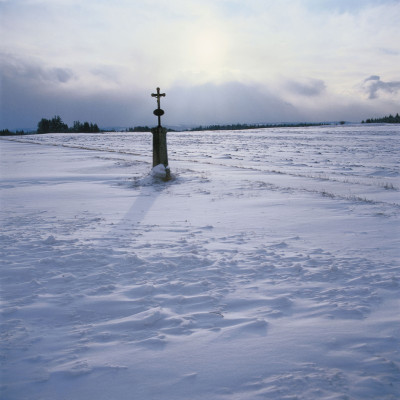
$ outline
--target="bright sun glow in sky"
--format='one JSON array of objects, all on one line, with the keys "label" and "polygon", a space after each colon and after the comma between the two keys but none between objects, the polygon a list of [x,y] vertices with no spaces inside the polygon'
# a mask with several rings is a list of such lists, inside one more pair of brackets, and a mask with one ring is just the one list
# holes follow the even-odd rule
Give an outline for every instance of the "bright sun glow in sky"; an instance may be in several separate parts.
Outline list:
[{"label": "bright sun glow in sky", "polygon": [[194,34],[188,47],[188,51],[194,54],[188,59],[191,61],[189,65],[193,70],[198,72],[207,71],[212,78],[219,73],[225,62],[227,42],[223,37],[223,33],[217,30],[205,30],[199,29],[197,33]]},{"label": "bright sun glow in sky", "polygon": [[166,110],[165,123],[170,125],[219,123],[346,120],[353,121],[400,112],[400,0],[94,0],[0,0],[1,33],[0,52],[1,74],[1,110],[0,129],[35,128],[39,119],[59,114],[69,125],[74,120],[89,120],[104,126],[131,126],[154,123],[152,112],[155,105],[149,94],[158,86],[167,93],[163,106]]}]

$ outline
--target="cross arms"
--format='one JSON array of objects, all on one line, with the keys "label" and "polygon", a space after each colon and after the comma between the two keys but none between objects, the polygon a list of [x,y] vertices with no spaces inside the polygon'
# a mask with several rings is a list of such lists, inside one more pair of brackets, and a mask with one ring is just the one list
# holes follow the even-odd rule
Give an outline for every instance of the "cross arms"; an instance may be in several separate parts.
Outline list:
[{"label": "cross arms", "polygon": [[164,97],[167,95],[164,93],[160,93],[160,89],[158,86],[157,91],[157,93],[152,93],[151,96],[153,97],[157,97],[157,100],[158,108],[160,108],[160,97]]}]

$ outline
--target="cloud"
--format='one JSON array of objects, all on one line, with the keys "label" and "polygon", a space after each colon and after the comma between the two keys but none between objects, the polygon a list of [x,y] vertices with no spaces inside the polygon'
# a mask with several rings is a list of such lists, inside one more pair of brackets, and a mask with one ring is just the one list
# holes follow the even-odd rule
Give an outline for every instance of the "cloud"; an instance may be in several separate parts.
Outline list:
[{"label": "cloud", "polygon": [[55,68],[51,70],[51,73],[56,77],[59,82],[64,83],[68,82],[70,80],[74,77],[72,72],[71,71],[71,70],[63,68]]},{"label": "cloud", "polygon": [[381,77],[376,75],[372,75],[365,79],[363,83],[363,89],[368,95],[368,99],[377,99],[382,92],[385,93],[396,94],[400,89],[400,81],[383,82],[380,78]]},{"label": "cloud", "polygon": [[[119,90],[112,91],[100,86],[97,91],[86,91],[75,85],[68,87],[61,81],[70,79],[74,74],[60,70],[49,69],[21,62],[15,73],[7,69],[3,81],[2,94],[3,98],[1,124],[11,129],[34,128],[40,119],[60,115],[70,126],[74,120],[97,122],[101,127],[119,126],[154,125],[156,121],[152,112],[157,106],[150,94],[156,87],[131,91],[127,90],[123,91]],[[194,85],[189,83],[160,88],[168,93],[161,105],[166,112],[162,122],[167,125],[204,125],[216,123],[239,123],[298,121],[302,116],[295,107],[269,90],[267,86],[234,82],[218,84],[210,82],[204,84]],[[57,80],[58,84],[46,85],[48,79]]]},{"label": "cloud", "polygon": [[287,121],[296,121],[300,116],[298,110],[291,104],[270,92],[268,88],[262,85],[248,84],[236,82],[227,82],[221,84],[209,83],[193,86],[179,86],[171,87],[165,101],[168,112],[165,119],[175,124],[179,123],[190,124],[237,123],[260,123],[270,121],[276,122]]},{"label": "cloud", "polygon": [[[142,125],[152,126],[156,124],[156,120],[152,113],[157,104],[150,95],[155,89],[156,85],[128,86],[117,68],[101,65],[84,73],[61,67],[51,67],[35,62],[4,54],[0,59],[2,78],[0,126],[12,129],[34,129],[41,118],[49,118],[59,114],[69,126],[75,120],[95,122],[101,127],[124,127]],[[310,78],[278,81],[273,85],[256,82],[239,82],[234,80],[220,83],[210,81],[200,84],[193,84],[190,80],[170,85],[161,85],[161,89],[166,92],[167,97],[162,99],[162,108],[166,111],[162,122],[167,126],[184,126],[239,123],[261,123],[345,120],[354,121],[396,112],[394,103],[383,102],[384,104],[359,101],[355,98],[339,96],[327,91],[325,81]],[[377,96],[381,92],[393,92],[400,88],[400,82],[383,82],[378,75],[372,75],[364,81],[364,88],[371,97]]]},{"label": "cloud", "polygon": [[97,85],[95,88],[83,85],[85,80],[76,73],[68,68],[56,67],[49,67],[8,54],[2,54],[0,58],[0,79],[1,83],[0,100],[0,128],[5,127],[11,129],[34,129],[41,118],[49,118],[59,114],[69,126],[76,120],[95,122],[102,126],[128,126],[142,121],[142,116],[151,110],[150,100],[146,101],[145,93],[111,90],[105,85],[101,85],[103,77],[95,77]]},{"label": "cloud", "polygon": [[399,0],[323,0],[325,1],[317,0],[304,0],[305,4],[312,9],[322,11],[330,12],[334,11],[342,13],[356,13],[366,8],[373,6],[377,6],[395,4]]},{"label": "cloud", "polygon": [[27,90],[31,86],[61,83],[62,84],[67,83],[75,77],[72,71],[68,68],[63,68],[59,67],[53,68],[47,68],[37,63],[31,61],[29,62],[19,57],[17,57],[11,54],[4,54],[0,54],[0,63],[2,80],[8,80],[19,81],[27,86]]},{"label": "cloud", "polygon": [[303,96],[310,97],[318,96],[324,93],[326,89],[326,85],[324,81],[317,79],[309,79],[303,82],[297,81],[288,81],[286,86],[289,90],[295,93]]}]

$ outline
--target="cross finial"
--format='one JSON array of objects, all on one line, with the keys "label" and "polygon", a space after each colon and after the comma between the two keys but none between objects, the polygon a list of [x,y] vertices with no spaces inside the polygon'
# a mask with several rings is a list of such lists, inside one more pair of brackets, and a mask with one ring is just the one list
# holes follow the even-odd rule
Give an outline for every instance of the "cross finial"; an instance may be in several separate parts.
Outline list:
[{"label": "cross finial", "polygon": [[164,112],[160,107],[160,99],[161,97],[165,97],[167,95],[164,93],[160,93],[160,89],[161,88],[157,87],[157,93],[152,93],[151,96],[157,98],[157,104],[158,108],[153,112],[158,118],[158,126],[161,127],[161,115],[165,114],[164,113]]},{"label": "cross finial", "polygon": [[167,95],[164,93],[160,93],[160,89],[161,88],[157,87],[157,91],[156,95],[155,93],[151,94],[152,97],[157,97],[157,103],[159,109],[160,107],[160,97],[164,97]]}]

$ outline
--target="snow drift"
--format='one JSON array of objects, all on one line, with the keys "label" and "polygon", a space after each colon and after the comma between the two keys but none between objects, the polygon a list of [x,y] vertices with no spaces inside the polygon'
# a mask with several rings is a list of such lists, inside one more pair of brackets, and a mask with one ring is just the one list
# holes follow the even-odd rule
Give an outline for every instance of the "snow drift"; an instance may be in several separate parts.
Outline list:
[{"label": "snow drift", "polygon": [[170,183],[155,179],[151,172],[151,134],[60,134],[1,139],[1,297],[1,396],[5,399],[341,399],[396,399],[400,396],[399,255],[399,126],[343,126],[315,128],[287,128],[240,132],[168,133],[170,166],[175,178]]}]

